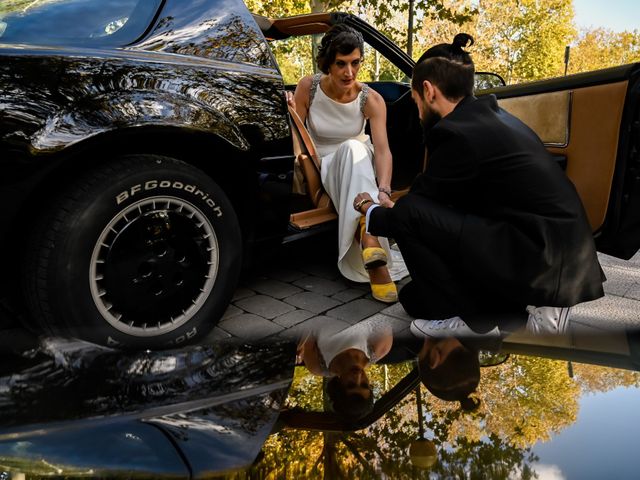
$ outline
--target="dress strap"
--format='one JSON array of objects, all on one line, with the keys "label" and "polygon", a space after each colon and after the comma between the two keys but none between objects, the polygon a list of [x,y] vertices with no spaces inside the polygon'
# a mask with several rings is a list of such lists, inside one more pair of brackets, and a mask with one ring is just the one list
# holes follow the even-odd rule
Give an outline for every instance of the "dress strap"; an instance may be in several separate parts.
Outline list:
[{"label": "dress strap", "polygon": [[312,82],[310,92],[309,103],[309,107],[310,107],[312,103],[314,98],[319,84],[321,79],[322,73],[317,73],[319,74],[315,74],[312,78]]},{"label": "dress strap", "polygon": [[361,84],[363,85],[360,97],[360,110],[363,115],[364,115],[364,111],[367,100],[369,94],[370,86],[365,83]]}]

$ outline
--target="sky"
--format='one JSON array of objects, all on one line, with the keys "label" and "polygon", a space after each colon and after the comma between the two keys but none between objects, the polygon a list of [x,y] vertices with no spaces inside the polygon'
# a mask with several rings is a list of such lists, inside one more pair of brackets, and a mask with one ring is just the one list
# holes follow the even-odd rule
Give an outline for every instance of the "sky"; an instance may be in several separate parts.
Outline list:
[{"label": "sky", "polygon": [[631,31],[635,29],[640,31],[640,1],[636,0],[573,0],[575,12],[575,20],[578,27],[603,27],[618,32],[626,30]]}]

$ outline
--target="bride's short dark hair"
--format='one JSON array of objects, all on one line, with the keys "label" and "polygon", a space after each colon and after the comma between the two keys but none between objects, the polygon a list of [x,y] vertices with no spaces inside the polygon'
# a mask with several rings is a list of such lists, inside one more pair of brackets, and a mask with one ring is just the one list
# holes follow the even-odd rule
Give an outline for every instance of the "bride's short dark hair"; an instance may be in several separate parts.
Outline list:
[{"label": "bride's short dark hair", "polygon": [[359,49],[362,57],[364,54],[364,43],[362,35],[352,28],[345,24],[336,24],[326,32],[321,41],[316,58],[317,66],[323,73],[328,74],[330,65],[334,62],[338,53],[344,55],[349,54],[356,49]]}]

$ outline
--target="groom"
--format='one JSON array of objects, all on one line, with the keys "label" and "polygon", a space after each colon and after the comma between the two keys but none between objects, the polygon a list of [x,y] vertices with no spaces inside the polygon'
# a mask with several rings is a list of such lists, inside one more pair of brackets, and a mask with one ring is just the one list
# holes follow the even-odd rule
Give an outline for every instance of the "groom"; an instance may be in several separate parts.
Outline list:
[{"label": "groom", "polygon": [[567,320],[570,306],[601,297],[604,276],[598,261],[590,227],[574,186],[551,157],[536,134],[519,120],[499,107],[494,95],[474,98],[474,63],[463,47],[474,40],[467,34],[457,34],[452,44],[441,44],[428,49],[415,66],[412,77],[412,97],[417,106],[424,131],[428,156],[428,167],[414,182],[409,193],[389,208],[378,206],[366,192],[355,196],[354,207],[367,218],[367,231],[374,235],[394,238],[399,246],[413,280],[400,291],[399,300],[410,315],[421,319],[412,324],[413,332],[432,337],[473,335],[473,315],[485,312],[527,312],[533,330],[558,331]]}]

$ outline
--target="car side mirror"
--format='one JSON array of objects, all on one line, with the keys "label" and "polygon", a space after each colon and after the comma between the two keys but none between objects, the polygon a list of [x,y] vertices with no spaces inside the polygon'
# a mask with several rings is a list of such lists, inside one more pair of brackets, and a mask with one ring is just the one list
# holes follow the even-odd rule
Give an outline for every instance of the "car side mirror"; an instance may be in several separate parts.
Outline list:
[{"label": "car side mirror", "polygon": [[509,358],[511,354],[505,353],[496,353],[488,351],[481,350],[479,353],[479,362],[481,367],[492,367],[500,365],[506,362]]},{"label": "car side mirror", "polygon": [[499,75],[495,73],[489,72],[476,72],[475,75],[474,85],[474,89],[476,92],[479,91],[499,87],[507,85],[506,84],[505,80]]}]

